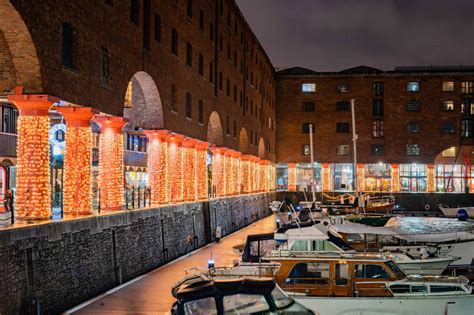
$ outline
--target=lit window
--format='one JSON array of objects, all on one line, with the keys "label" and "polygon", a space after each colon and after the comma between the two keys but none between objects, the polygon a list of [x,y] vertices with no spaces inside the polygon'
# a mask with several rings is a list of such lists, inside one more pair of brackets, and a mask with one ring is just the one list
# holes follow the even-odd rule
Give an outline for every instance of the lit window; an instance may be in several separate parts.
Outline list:
[{"label": "lit window", "polygon": [[454,81],[446,81],[442,83],[442,91],[454,91]]},{"label": "lit window", "polygon": [[415,144],[409,144],[411,145],[406,145],[406,154],[409,156],[416,156],[420,155],[420,149],[419,145]]},{"label": "lit window", "polygon": [[473,94],[474,90],[474,81],[463,81],[461,86],[462,88],[462,94]]},{"label": "lit window", "polygon": [[373,95],[378,96],[382,96],[384,93],[384,86],[383,82],[374,82],[373,85]]},{"label": "lit window", "polygon": [[461,136],[464,138],[471,138],[473,135],[473,121],[468,119],[463,119],[461,122]]},{"label": "lit window", "polygon": [[470,99],[462,99],[461,102],[461,113],[467,115],[474,115],[474,100]]},{"label": "lit window", "polygon": [[337,91],[340,93],[345,93],[350,92],[350,85],[347,83],[342,83],[337,85]]},{"label": "lit window", "polygon": [[454,103],[455,102],[447,100],[449,101],[442,101],[442,109],[445,111],[453,111],[454,109]]},{"label": "lit window", "polygon": [[309,156],[310,154],[310,146],[309,144],[306,144],[302,145],[302,155],[305,156]]},{"label": "lit window", "polygon": [[124,107],[127,108],[131,108],[132,106],[132,81],[129,81],[126,92],[125,96]]},{"label": "lit window", "polygon": [[336,154],[339,155],[349,155],[349,145],[336,145]]},{"label": "lit window", "polygon": [[456,153],[456,147],[451,147],[447,149],[446,148],[443,152],[442,150],[442,156],[445,157],[455,157]]},{"label": "lit window", "polygon": [[409,122],[408,124],[407,122],[406,128],[408,133],[419,133],[421,131],[420,124],[417,122]]},{"label": "lit window", "polygon": [[302,92],[307,93],[312,93],[316,91],[316,84],[314,83],[306,83],[302,84]]},{"label": "lit window", "polygon": [[382,120],[373,120],[373,137],[375,138],[379,138],[384,136],[384,121]]},{"label": "lit window", "polygon": [[411,81],[413,82],[408,82],[407,85],[407,91],[412,92],[417,92],[421,89],[420,88],[419,82],[415,81]]}]

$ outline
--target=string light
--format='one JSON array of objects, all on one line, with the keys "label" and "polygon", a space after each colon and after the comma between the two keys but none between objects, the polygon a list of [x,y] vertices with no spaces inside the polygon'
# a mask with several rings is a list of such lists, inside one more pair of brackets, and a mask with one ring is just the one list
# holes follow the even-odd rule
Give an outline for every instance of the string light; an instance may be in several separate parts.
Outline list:
[{"label": "string light", "polygon": [[48,111],[52,104],[59,101],[59,99],[46,95],[21,95],[9,95],[8,100],[14,103],[19,110],[19,116],[17,122],[18,134],[17,157],[17,177],[15,207],[15,214],[18,219],[49,219],[51,214],[50,162],[49,132],[50,126],[50,119],[48,115]]},{"label": "string light", "polygon": [[212,147],[211,150],[213,154],[212,159],[212,185],[215,190],[217,196],[225,196],[226,191],[225,178],[225,159],[224,154],[227,149],[220,147]]},{"label": "string light", "polygon": [[242,155],[240,161],[240,170],[241,184],[243,193],[249,193],[250,191],[250,162],[251,156],[247,155]]},{"label": "string light", "polygon": [[196,200],[196,162],[197,156],[195,147],[198,140],[189,138],[183,142],[184,162],[183,161],[184,191],[184,201],[192,201]]},{"label": "string light", "polygon": [[127,120],[121,117],[113,117],[102,115],[95,117],[94,121],[100,126],[101,130],[99,141],[99,175],[100,203],[101,209],[108,210],[118,210],[122,208],[123,188],[124,179],[123,164],[123,140],[122,129],[127,122]]},{"label": "string light", "polygon": [[148,174],[148,181],[151,191],[151,201],[152,205],[166,204],[168,200],[168,193],[167,186],[168,188],[167,163],[167,152],[168,145],[166,140],[169,135],[168,130],[145,130],[144,133],[149,138],[147,168]]},{"label": "string light", "polygon": [[206,200],[208,197],[208,181],[207,166],[206,162],[207,158],[207,150],[210,143],[204,142],[200,142],[195,145],[196,151],[196,165],[195,169],[196,173],[196,195],[198,200]]},{"label": "string light", "polygon": [[433,164],[428,164],[427,167],[427,192],[434,192],[435,190],[435,171],[434,173],[435,165]]},{"label": "string light", "polygon": [[398,192],[400,191],[399,180],[399,164],[391,164],[392,172],[391,182],[392,192]]},{"label": "string light", "polygon": [[91,214],[92,186],[91,174],[92,146],[92,137],[90,125],[90,120],[98,111],[90,108],[68,107],[59,107],[58,110],[66,120],[67,126],[65,141],[66,145],[64,160],[63,208],[65,214],[80,215]]},{"label": "string light", "polygon": [[236,195],[240,193],[240,160],[241,152],[235,151],[232,157],[233,161],[232,164],[233,184],[233,192],[232,190],[233,195]]},{"label": "string light", "polygon": [[321,174],[322,190],[323,192],[327,192],[331,190],[330,185],[331,187],[330,174],[330,164],[328,163],[323,163],[322,165]]},{"label": "string light", "polygon": [[357,164],[357,191],[364,191],[365,189],[365,169],[364,164]]},{"label": "string light", "polygon": [[[288,163],[288,190],[291,191],[296,191],[296,164],[294,163]],[[323,183],[324,181],[324,167],[323,170],[323,175],[322,173],[323,179]]]},{"label": "string light", "polygon": [[168,146],[168,171],[169,197],[170,202],[179,202],[183,201],[183,152],[182,143],[184,139],[184,136],[176,134],[172,134],[167,138]]}]

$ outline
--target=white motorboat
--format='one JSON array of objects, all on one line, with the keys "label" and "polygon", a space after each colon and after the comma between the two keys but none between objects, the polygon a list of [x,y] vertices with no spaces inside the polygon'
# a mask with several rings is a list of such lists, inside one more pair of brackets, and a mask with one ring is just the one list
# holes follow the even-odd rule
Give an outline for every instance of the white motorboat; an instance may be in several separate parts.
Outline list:
[{"label": "white motorboat", "polygon": [[445,217],[450,218],[456,218],[460,212],[461,210],[465,210],[467,214],[470,219],[474,219],[474,207],[450,207],[446,205],[440,203],[439,208],[441,210]]}]

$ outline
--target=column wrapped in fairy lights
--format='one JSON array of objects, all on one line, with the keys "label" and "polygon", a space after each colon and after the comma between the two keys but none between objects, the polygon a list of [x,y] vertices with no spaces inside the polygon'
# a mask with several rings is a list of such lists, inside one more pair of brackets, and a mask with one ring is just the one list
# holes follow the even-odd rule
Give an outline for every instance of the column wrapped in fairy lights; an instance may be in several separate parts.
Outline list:
[{"label": "column wrapped in fairy lights", "polygon": [[[17,155],[17,177],[15,205],[15,216],[19,219],[49,219],[51,214],[50,162],[49,132],[50,128],[49,108],[55,103],[59,102],[59,99],[46,95],[21,95],[9,95],[8,100],[14,103],[19,110],[19,115],[17,123],[18,134]],[[21,88],[17,91],[21,94]]]},{"label": "column wrapped in fairy lights", "polygon": [[331,191],[331,185],[330,168],[330,164],[328,163],[322,163],[321,176],[321,180],[322,190],[323,192],[327,192]]},{"label": "column wrapped in fairy lights", "polygon": [[357,169],[356,172],[357,179],[356,177],[357,183],[357,187],[355,187],[356,190],[361,192],[365,190],[365,165],[361,163],[358,163],[356,169]]},{"label": "column wrapped in fairy lights", "polygon": [[435,164],[428,164],[427,167],[427,192],[434,192],[435,190]]},{"label": "column wrapped in fairy lights", "polygon": [[392,192],[399,192],[400,190],[400,185],[399,168],[399,164],[391,164],[391,184]]},{"label": "column wrapped in fairy lights", "polygon": [[104,210],[118,210],[122,209],[122,202],[124,191],[123,151],[123,140],[122,129],[126,124],[128,120],[122,117],[115,117],[103,115],[99,115],[93,119],[100,127],[101,131],[99,139],[99,178],[100,200],[100,208]]},{"label": "column wrapped in fairy lights", "polygon": [[242,155],[240,158],[240,172],[241,182],[242,192],[245,193],[250,193],[251,191],[250,176],[250,165],[252,157],[253,156],[247,155]]},{"label": "column wrapped in fairy lights", "polygon": [[147,163],[148,181],[151,191],[151,201],[152,205],[164,204],[168,202],[168,182],[167,165],[168,145],[166,140],[169,135],[168,130],[145,130],[144,132],[149,140],[147,152],[148,158]]},{"label": "column wrapped in fairy lights", "polygon": [[233,194],[233,185],[235,184],[233,180],[234,180],[232,172],[232,168],[233,160],[232,156],[234,151],[229,149],[225,151],[224,156],[224,164],[225,184],[225,196],[229,196]]},{"label": "column wrapped in fairy lights", "polygon": [[91,179],[92,171],[92,136],[90,123],[93,116],[99,112],[93,108],[77,107],[67,106],[69,107],[58,107],[57,110],[65,118],[67,126],[65,140],[66,145],[64,159],[63,207],[65,214],[78,215],[86,215],[92,213],[92,183]]},{"label": "column wrapped in fairy lights", "polygon": [[276,171],[275,164],[271,164],[269,169],[270,173],[270,185],[269,189],[272,191],[275,191],[276,187]]},{"label": "column wrapped in fairy lights", "polygon": [[168,172],[169,198],[170,202],[179,202],[183,201],[184,197],[184,191],[183,164],[183,150],[182,143],[184,140],[184,136],[177,134],[172,134],[167,138],[168,146]]},{"label": "column wrapped in fairy lights", "polygon": [[195,147],[198,141],[199,140],[189,138],[183,141],[183,153],[184,157],[183,166],[183,178],[184,191],[183,193],[185,201],[192,201],[196,200],[196,164],[196,151]]},{"label": "column wrapped in fairy lights", "polygon": [[257,157],[253,157],[251,167],[253,179],[252,177],[252,192],[256,192],[260,189],[258,188],[259,180],[259,163],[260,159]]},{"label": "column wrapped in fairy lights", "polygon": [[294,163],[288,163],[288,190],[291,191],[296,191],[296,164]]},{"label": "column wrapped in fairy lights", "polygon": [[195,145],[196,153],[196,164],[195,168],[196,172],[196,192],[197,200],[204,200],[208,199],[208,182],[207,159],[207,150],[210,144],[206,142],[199,142]]},{"label": "column wrapped in fairy lights", "polygon": [[259,192],[263,192],[265,191],[266,173],[265,171],[266,167],[266,160],[260,160],[258,163],[257,168],[258,166],[258,179],[259,177],[258,184],[258,190]]},{"label": "column wrapped in fairy lights", "polygon": [[213,190],[216,196],[220,197],[221,196],[225,196],[226,192],[225,177],[225,158],[224,154],[227,149],[222,147],[212,147],[211,150],[213,154],[212,159],[212,182]]},{"label": "column wrapped in fairy lights", "polygon": [[232,190],[233,188],[233,194],[235,195],[240,194],[240,160],[241,152],[237,151],[234,151],[232,158],[233,159],[232,166],[233,185]]}]

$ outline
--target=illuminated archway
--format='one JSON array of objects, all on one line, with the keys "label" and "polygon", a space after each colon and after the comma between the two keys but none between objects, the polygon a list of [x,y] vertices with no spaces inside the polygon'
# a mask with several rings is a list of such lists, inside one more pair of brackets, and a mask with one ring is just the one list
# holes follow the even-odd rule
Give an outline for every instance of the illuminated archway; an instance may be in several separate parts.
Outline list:
[{"label": "illuminated archway", "polygon": [[243,153],[247,153],[249,144],[248,141],[248,136],[247,131],[245,127],[242,127],[240,131],[239,138],[239,143],[238,150]]},{"label": "illuminated archway", "polygon": [[265,143],[263,137],[261,137],[259,141],[258,148],[258,156],[261,158],[265,158]]},{"label": "illuminated archway", "polygon": [[157,87],[152,77],[147,73],[143,71],[138,71],[130,80],[126,90],[124,104],[124,117],[129,119],[129,127],[134,128],[139,127],[145,129],[160,129],[164,128],[164,121],[162,101]]},{"label": "illuminated archway", "polygon": [[15,86],[24,86],[24,92],[29,93],[42,93],[42,84],[40,66],[36,49],[28,29],[19,13],[8,0],[0,0],[0,47],[5,47],[0,54],[0,59],[4,67],[6,67],[9,74],[0,79],[0,92],[8,91],[12,90]]},{"label": "illuminated archway", "polygon": [[211,114],[208,121],[207,134],[207,141],[218,146],[223,146],[223,135],[222,126],[219,114],[215,111],[211,113]]}]

